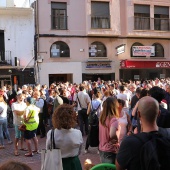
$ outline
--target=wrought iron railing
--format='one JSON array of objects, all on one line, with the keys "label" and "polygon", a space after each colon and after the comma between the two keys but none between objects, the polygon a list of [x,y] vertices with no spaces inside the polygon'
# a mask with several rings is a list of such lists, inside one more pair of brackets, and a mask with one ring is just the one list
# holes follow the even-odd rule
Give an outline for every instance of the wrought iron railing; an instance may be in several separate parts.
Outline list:
[{"label": "wrought iron railing", "polygon": [[150,30],[150,18],[148,17],[136,17],[135,15],[134,20],[134,29],[137,30]]},{"label": "wrought iron railing", "polygon": [[170,19],[168,18],[157,18],[141,17],[135,16],[134,19],[134,30],[152,30],[150,29],[157,30],[166,31],[170,31]]},{"label": "wrought iron railing", "polygon": [[170,29],[170,19],[168,18],[154,18],[152,19],[154,22],[154,30],[169,31]]},{"label": "wrought iron railing", "polygon": [[11,52],[12,51],[0,51],[0,65],[12,65]]},{"label": "wrought iron railing", "polygon": [[98,16],[91,16],[91,28],[96,29],[109,29],[110,27],[110,16],[106,17],[100,16],[102,17]]},{"label": "wrought iron railing", "polygon": [[52,29],[65,30],[67,29],[67,23],[68,17],[66,16],[52,16],[51,19],[51,27]]}]

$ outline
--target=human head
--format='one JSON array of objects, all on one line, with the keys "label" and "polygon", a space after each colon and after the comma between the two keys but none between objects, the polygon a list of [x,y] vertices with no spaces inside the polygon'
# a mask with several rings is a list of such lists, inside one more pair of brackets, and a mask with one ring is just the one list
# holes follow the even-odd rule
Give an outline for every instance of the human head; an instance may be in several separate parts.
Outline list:
[{"label": "human head", "polygon": [[159,113],[159,105],[157,101],[152,97],[148,96],[146,96],[144,97],[139,100],[138,107],[138,112],[139,116],[141,119],[141,121],[144,121],[151,124],[156,123],[156,120]]},{"label": "human head", "polygon": [[125,105],[125,101],[121,99],[117,99],[117,100],[119,104],[119,107],[118,105],[119,113]]},{"label": "human head", "polygon": [[145,88],[141,90],[140,97],[141,98],[148,95],[148,89],[145,89]]},{"label": "human head", "polygon": [[158,103],[161,103],[162,99],[163,100],[165,96],[165,91],[161,88],[157,86],[155,86],[151,88],[148,93],[149,95],[158,101]]},{"label": "human head", "polygon": [[63,104],[59,106],[58,106],[56,110],[55,110],[53,114],[52,121],[54,128],[61,129],[61,128],[65,129],[69,129],[75,127],[76,121],[76,114],[72,106],[68,104]]},{"label": "human head", "polygon": [[118,103],[116,98],[114,97],[108,97],[103,103],[103,109],[101,113],[100,119],[100,123],[104,126],[106,127],[106,120],[107,118],[111,119],[113,117],[118,117]]},{"label": "human head", "polygon": [[79,87],[79,90],[82,91],[85,89],[84,85],[81,84]]},{"label": "human head", "polygon": [[30,97],[27,97],[26,100],[26,104],[27,102],[30,106],[30,104],[34,104],[35,102],[34,98]]},{"label": "human head", "polygon": [[119,89],[121,92],[125,91],[125,89],[124,85],[121,85],[119,88]]},{"label": "human head", "polygon": [[32,170],[29,166],[23,163],[15,161],[9,161],[5,163],[0,166],[0,170]]}]

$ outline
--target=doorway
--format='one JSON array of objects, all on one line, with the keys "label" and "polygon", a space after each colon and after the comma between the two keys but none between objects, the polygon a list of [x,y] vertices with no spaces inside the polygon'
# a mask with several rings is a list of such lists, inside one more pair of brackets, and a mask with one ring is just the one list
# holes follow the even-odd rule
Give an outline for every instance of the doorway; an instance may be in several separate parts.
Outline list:
[{"label": "doorway", "polygon": [[71,74],[49,74],[49,85],[53,83],[54,82],[59,83],[60,82],[64,83],[67,82],[67,81],[72,83],[73,81],[73,75]]}]

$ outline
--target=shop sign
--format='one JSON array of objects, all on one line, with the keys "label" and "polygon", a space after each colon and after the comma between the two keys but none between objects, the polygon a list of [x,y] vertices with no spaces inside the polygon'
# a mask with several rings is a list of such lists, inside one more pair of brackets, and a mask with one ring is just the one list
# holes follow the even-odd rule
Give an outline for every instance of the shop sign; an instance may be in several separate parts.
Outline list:
[{"label": "shop sign", "polygon": [[133,46],[132,48],[133,56],[155,56],[155,46]]},{"label": "shop sign", "polygon": [[116,46],[117,54],[117,55],[125,52],[125,44],[123,44],[121,45],[117,47]]},{"label": "shop sign", "polygon": [[170,61],[138,61],[126,60],[122,60],[120,63],[120,67],[123,68],[170,68]]},{"label": "shop sign", "polygon": [[98,68],[102,69],[111,68],[111,64],[109,63],[87,63],[86,68],[90,69],[91,68]]}]

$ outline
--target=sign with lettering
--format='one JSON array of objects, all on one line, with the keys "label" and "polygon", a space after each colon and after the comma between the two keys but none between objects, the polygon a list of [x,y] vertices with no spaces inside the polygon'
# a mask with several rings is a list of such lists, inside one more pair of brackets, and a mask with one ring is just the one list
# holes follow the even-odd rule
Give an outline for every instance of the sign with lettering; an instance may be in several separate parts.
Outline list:
[{"label": "sign with lettering", "polygon": [[126,60],[122,60],[120,63],[120,67],[123,68],[170,68],[170,61],[138,61]]},{"label": "sign with lettering", "polygon": [[133,56],[155,56],[155,46],[132,46],[132,52]]}]

